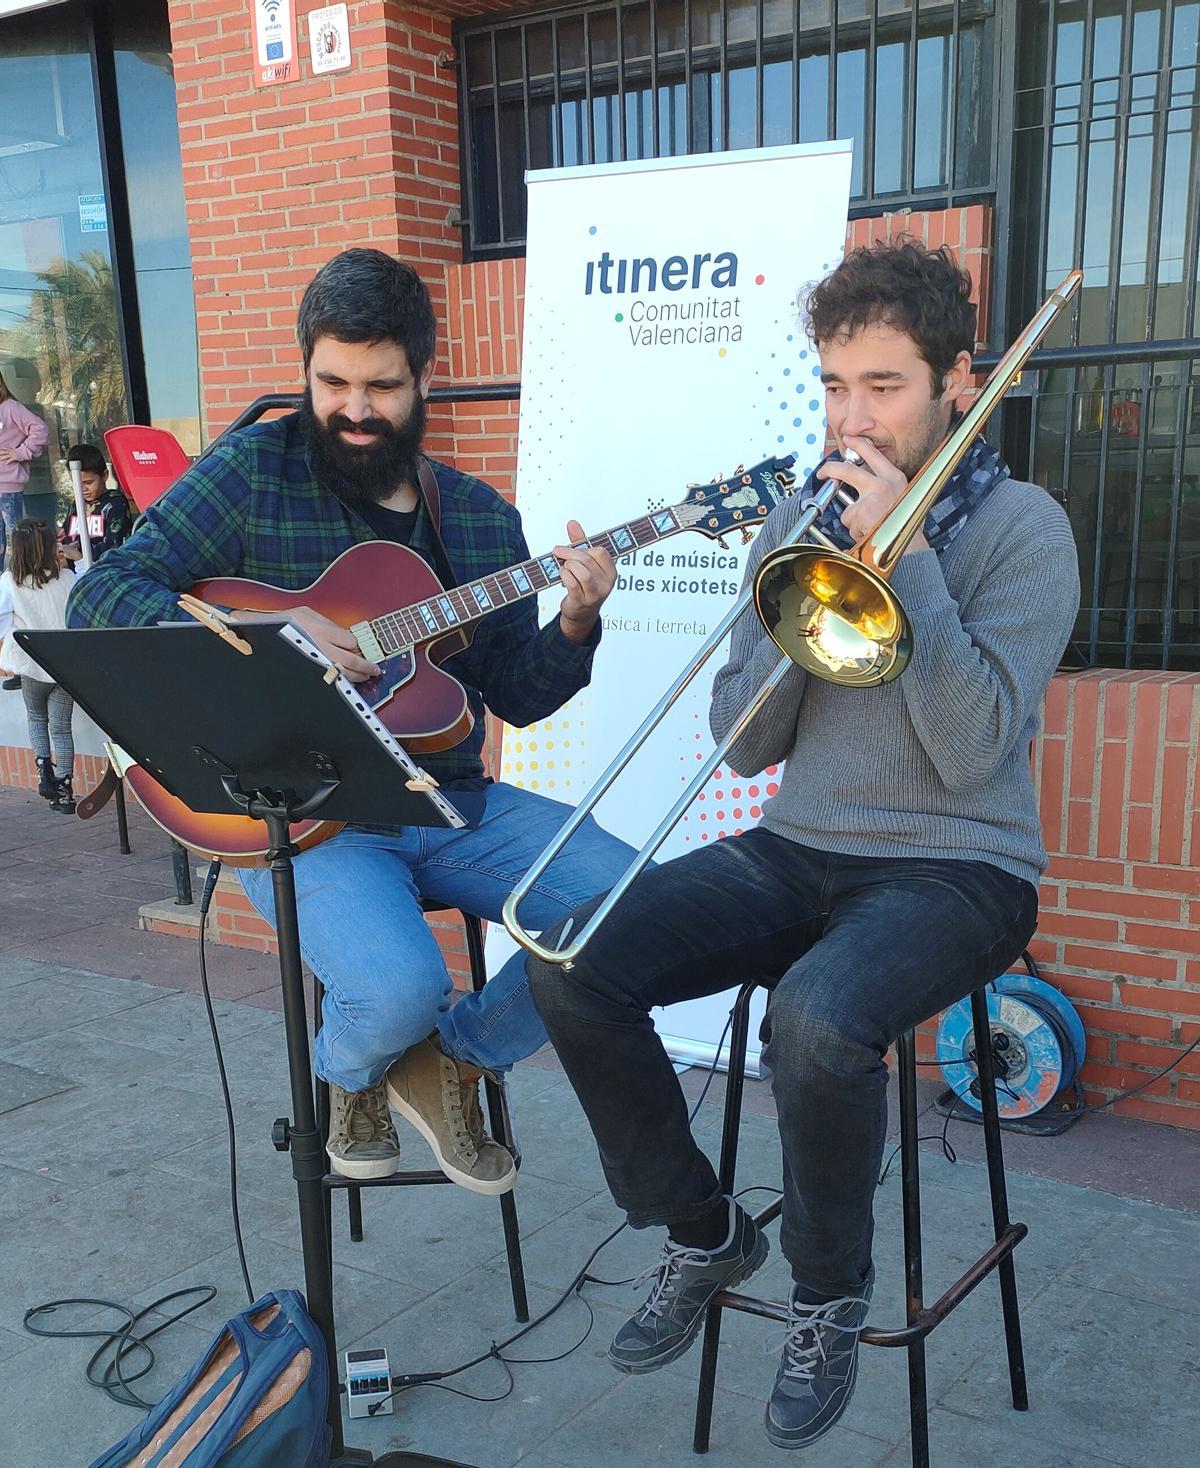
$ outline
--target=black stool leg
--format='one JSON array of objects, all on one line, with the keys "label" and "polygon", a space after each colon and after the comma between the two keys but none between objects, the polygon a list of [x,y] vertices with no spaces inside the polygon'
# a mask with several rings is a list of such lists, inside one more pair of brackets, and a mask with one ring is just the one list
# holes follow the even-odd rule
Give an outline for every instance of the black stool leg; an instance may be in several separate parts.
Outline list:
[{"label": "black stool leg", "polygon": [[[328,1139],[329,1123],[329,1095],[327,1083],[314,1072],[315,1117],[322,1148]],[[323,1188],[323,1207],[326,1242],[331,1278],[332,1274],[332,1198],[329,1188]],[[313,1023],[314,1041],[320,1029],[323,997],[323,987],[319,979],[313,975],[313,998],[314,1018]]]},{"label": "black stool leg", "polygon": [[[991,1202],[995,1234],[998,1240],[1010,1223],[995,1084],[994,1065],[985,991],[979,990],[971,995],[977,1067]],[[998,1264],[998,1269],[1012,1397],[1014,1409],[1023,1411],[1029,1408],[1014,1260],[1010,1251]]]},{"label": "black stool leg", "polygon": [[[718,1174],[723,1193],[731,1196],[734,1190],[749,1022],[750,1003],[756,984],[743,985],[735,1004],[731,1026],[728,1070]],[[705,1321],[694,1428],[693,1451],[702,1454],[709,1450],[711,1422],[720,1337],[722,1309],[715,1303],[709,1306]]]},{"label": "black stool leg", "polygon": [[[529,1321],[529,1312],[519,1233],[519,1224],[513,1191],[500,1196],[503,1231],[515,1317],[521,1324]],[[512,1152],[519,1159],[502,1085],[488,1077],[483,1084],[492,1136]],[[486,983],[486,968],[481,920],[465,911],[462,915],[473,989],[478,994]]]},{"label": "black stool leg", "polygon": [[[328,1084],[319,1076],[315,1076],[316,1115],[318,1129],[323,1146],[328,1137],[329,1121],[329,1095]],[[352,1241],[360,1243],[363,1239],[360,1188],[347,1189],[347,1195],[350,1218],[350,1236]],[[314,1024],[314,1039],[320,1030],[324,990],[319,978],[314,975],[313,984]],[[324,1193],[325,1221],[332,1269],[332,1200],[331,1189],[325,1188]]]},{"label": "black stool leg", "polygon": [[[915,1048],[913,1031],[907,1031],[897,1039],[904,1240],[907,1308],[907,1322],[912,1325],[924,1309]],[[910,1416],[913,1468],[928,1468],[929,1462],[927,1379],[924,1338],[918,1338],[908,1345]]]}]

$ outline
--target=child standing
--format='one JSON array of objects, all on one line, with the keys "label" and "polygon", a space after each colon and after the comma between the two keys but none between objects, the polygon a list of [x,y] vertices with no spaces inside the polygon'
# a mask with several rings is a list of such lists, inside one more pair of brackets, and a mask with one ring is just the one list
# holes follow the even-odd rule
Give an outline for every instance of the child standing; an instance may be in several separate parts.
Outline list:
[{"label": "child standing", "polygon": [[11,634],[17,628],[51,630],[65,627],[66,602],[75,577],[61,573],[54,533],[43,520],[22,519],[12,531],[9,548],[9,567],[0,578],[0,663],[20,678],[30,737],[39,772],[38,794],[52,803],[51,809],[67,815],[75,812],[72,787],[74,751],[72,728],[73,700],[17,642]]},{"label": "child standing", "polygon": [[[110,489],[107,484],[108,465],[102,452],[95,445],[81,443],[73,446],[68,450],[67,465],[79,464],[83,494],[87,509],[87,531],[91,544],[93,561],[98,560],[105,551],[122,543],[130,534],[133,519],[128,502],[120,489]],[[80,529],[76,512],[72,507],[65,518],[59,534],[59,541],[66,559],[77,563],[82,558]]]}]

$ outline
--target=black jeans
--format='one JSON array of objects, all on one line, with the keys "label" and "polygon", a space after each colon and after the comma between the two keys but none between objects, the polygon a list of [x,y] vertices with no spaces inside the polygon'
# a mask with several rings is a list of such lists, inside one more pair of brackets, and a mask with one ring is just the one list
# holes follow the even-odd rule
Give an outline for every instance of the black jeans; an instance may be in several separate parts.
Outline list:
[{"label": "black jeans", "polygon": [[700,1218],[717,1206],[721,1192],[713,1168],[691,1136],[681,1087],[649,1017],[650,1008],[721,991],[758,975],[772,988],[764,1034],[781,1136],[784,1192],[780,1243],[797,1283],[819,1296],[852,1294],[870,1278],[873,1199],[886,1133],[887,1049],[897,1036],[994,978],[1017,958],[1036,928],[1037,892],[1031,884],[984,862],[854,857],[816,851],[758,828],[686,854],[638,877],[570,971],[530,958],[527,965],[534,1000],[594,1132],[610,1191],[635,1228]]}]

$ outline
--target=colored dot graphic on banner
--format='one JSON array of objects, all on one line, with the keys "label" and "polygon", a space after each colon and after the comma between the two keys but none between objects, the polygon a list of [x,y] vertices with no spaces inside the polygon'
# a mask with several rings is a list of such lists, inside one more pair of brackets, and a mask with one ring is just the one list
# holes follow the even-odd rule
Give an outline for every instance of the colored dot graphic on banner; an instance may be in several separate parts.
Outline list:
[{"label": "colored dot graphic on banner", "polygon": [[585,718],[578,716],[582,711],[572,710],[576,717],[551,719],[519,730],[508,729],[505,741],[500,778],[528,790],[569,794],[577,782],[575,773],[581,767],[586,741],[581,735],[586,723]]},{"label": "colored dot graphic on banner", "polygon": [[[684,816],[678,829],[682,830],[685,844],[702,843],[741,833],[757,822],[762,813],[762,802],[778,792],[778,766],[772,765],[760,775],[747,780],[725,766],[719,766]],[[711,750],[711,736],[706,729],[697,728],[690,737],[680,735],[677,742],[683,747],[679,756],[681,785],[686,785],[694,776],[694,762],[704,760]],[[698,725],[701,721],[701,716],[697,711],[692,718]],[[689,757],[689,751],[694,752],[694,760]]]}]

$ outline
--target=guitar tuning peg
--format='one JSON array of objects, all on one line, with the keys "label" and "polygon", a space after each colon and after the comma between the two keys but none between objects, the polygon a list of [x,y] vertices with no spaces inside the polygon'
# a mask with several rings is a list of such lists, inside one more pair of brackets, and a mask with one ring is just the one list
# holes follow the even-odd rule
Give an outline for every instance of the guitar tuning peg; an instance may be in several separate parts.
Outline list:
[{"label": "guitar tuning peg", "polygon": [[716,542],[721,549],[727,551],[729,548],[724,536],[716,536]]},{"label": "guitar tuning peg", "polygon": [[742,544],[749,544],[753,538],[751,534],[747,529],[743,528],[741,531],[741,538]]},{"label": "guitar tuning peg", "polygon": [[739,463],[736,467],[734,473],[735,476],[740,474],[744,472],[745,467],[743,463]]}]

